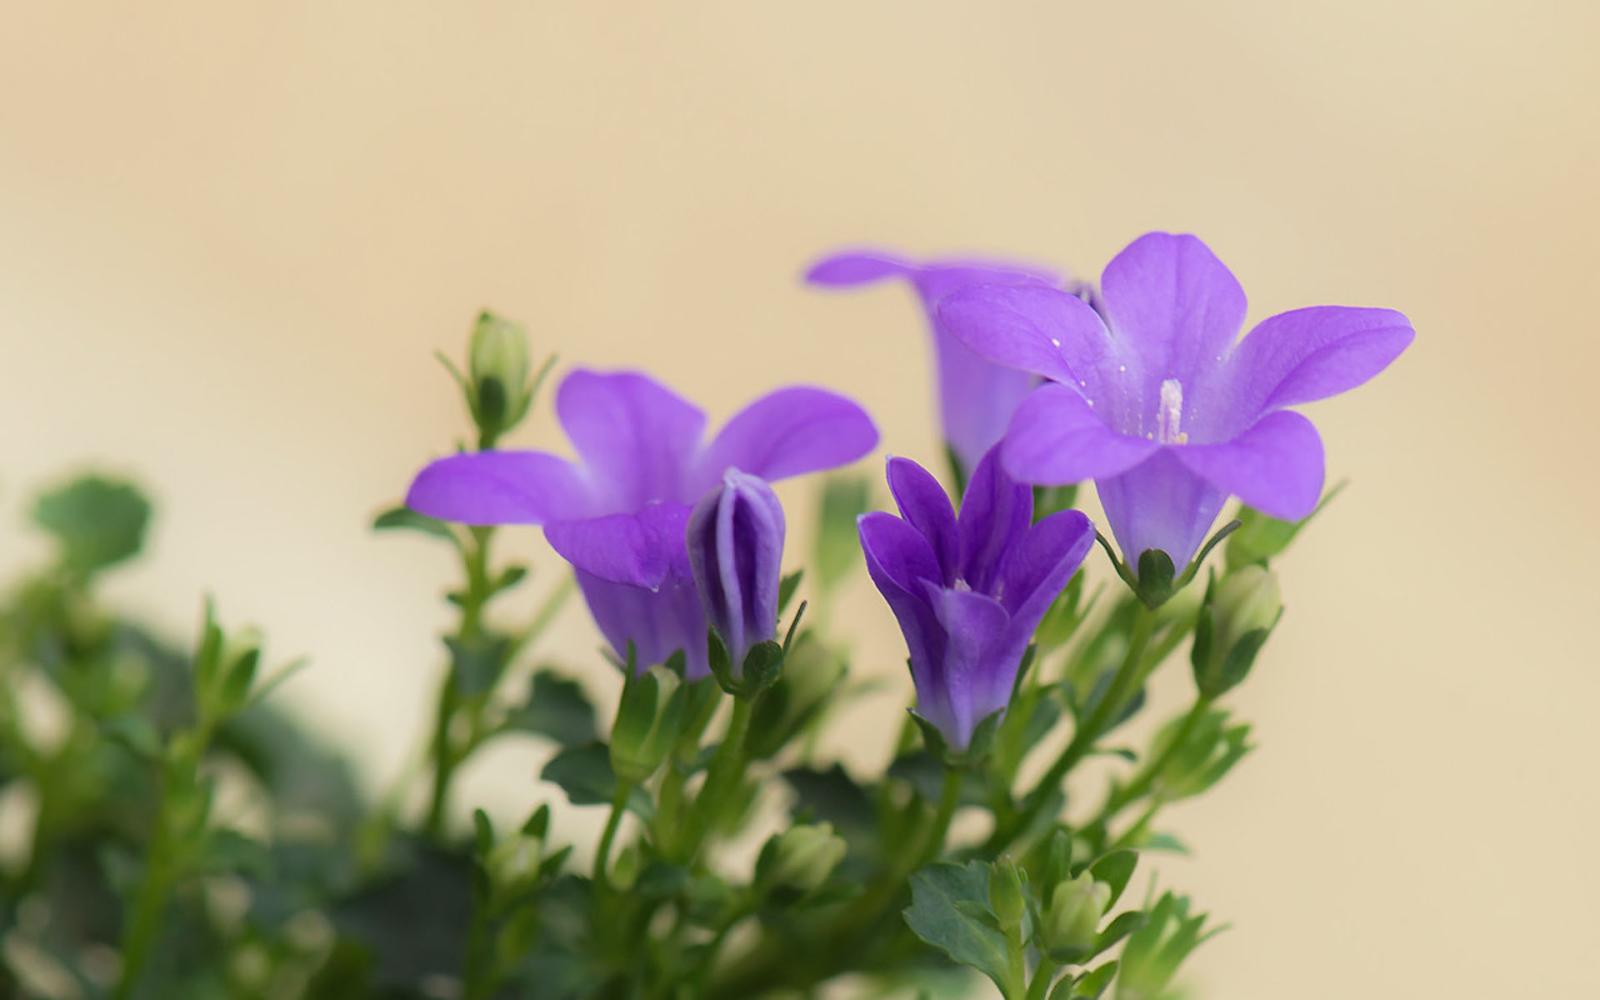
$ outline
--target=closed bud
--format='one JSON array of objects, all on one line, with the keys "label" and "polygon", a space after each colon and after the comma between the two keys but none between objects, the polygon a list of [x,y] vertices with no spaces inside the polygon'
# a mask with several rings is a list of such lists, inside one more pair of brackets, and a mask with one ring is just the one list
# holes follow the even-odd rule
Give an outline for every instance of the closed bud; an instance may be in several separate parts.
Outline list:
[{"label": "closed bud", "polygon": [[1058,961],[1072,961],[1088,954],[1094,945],[1102,916],[1111,899],[1111,886],[1096,881],[1086,870],[1075,878],[1059,883],[1052,892],[1049,906],[1044,916],[1040,943]]},{"label": "closed bud", "polygon": [[691,514],[686,531],[691,569],[709,625],[718,635],[731,665],[742,666],[752,648],[776,638],[785,518],[779,500],[764,480],[730,468],[725,472],[722,483],[703,498]]},{"label": "closed bud", "polygon": [[1010,934],[1021,929],[1027,913],[1027,891],[1022,870],[1009,858],[1002,858],[995,863],[992,869],[989,886],[990,905],[1003,932]]},{"label": "closed bud", "polygon": [[480,315],[470,338],[468,357],[468,396],[474,418],[483,434],[491,439],[516,425],[525,415],[532,401],[532,388],[529,383],[530,365],[526,333],[520,326],[485,311]]},{"label": "closed bud", "polygon": [[847,849],[846,842],[835,833],[831,822],[811,825],[792,826],[778,837],[770,877],[774,884],[786,886],[809,893],[822,885],[845,856]]},{"label": "closed bud", "polygon": [[686,689],[676,675],[663,668],[653,668],[629,679],[624,687],[611,737],[610,758],[614,772],[619,780],[636,785],[648,780],[665,759],[682,729],[687,703]]},{"label": "closed bud", "polygon": [[1281,597],[1276,576],[1262,565],[1248,565],[1229,573],[1221,582],[1210,587],[1200,611],[1191,656],[1197,685],[1203,697],[1216,698],[1241,682],[1247,675],[1259,651],[1282,613]]}]

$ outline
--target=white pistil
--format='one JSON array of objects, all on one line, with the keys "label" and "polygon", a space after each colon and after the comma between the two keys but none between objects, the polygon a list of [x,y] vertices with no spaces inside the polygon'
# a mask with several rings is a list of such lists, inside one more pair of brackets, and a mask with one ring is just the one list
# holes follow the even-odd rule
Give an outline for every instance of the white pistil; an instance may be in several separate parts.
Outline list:
[{"label": "white pistil", "polygon": [[1175,379],[1166,379],[1161,383],[1157,419],[1156,439],[1167,444],[1183,444],[1188,442],[1188,434],[1181,430],[1183,395],[1181,383]]}]

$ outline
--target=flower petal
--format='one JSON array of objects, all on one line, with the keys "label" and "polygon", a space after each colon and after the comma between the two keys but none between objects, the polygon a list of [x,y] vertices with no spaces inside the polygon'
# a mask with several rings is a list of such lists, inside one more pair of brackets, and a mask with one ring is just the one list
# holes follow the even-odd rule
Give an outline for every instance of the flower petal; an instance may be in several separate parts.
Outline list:
[{"label": "flower petal", "polygon": [[829,287],[853,287],[894,277],[909,281],[920,299],[934,338],[941,421],[945,439],[966,470],[974,467],[987,449],[1000,439],[1015,408],[1038,381],[1031,374],[984,361],[938,323],[934,315],[941,300],[958,290],[980,284],[1046,286],[1060,283],[1061,277],[1049,270],[1026,264],[994,260],[954,258],[918,264],[887,252],[864,250],[827,257],[812,267],[806,277],[811,284]]},{"label": "flower petal", "polygon": [[1165,551],[1180,573],[1192,557],[1223,506],[1228,494],[1185,465],[1175,454],[1185,447],[1161,448],[1142,463],[1120,474],[1096,479],[1097,492],[1111,528],[1128,563],[1136,569],[1141,553],[1153,549]]},{"label": "flower petal", "polygon": [[924,706],[923,694],[919,689],[919,712],[940,725],[939,715],[948,717],[948,727],[939,725],[947,740],[958,750],[967,748],[978,722],[1009,704],[1026,639],[1018,646],[1009,634],[1010,617],[1002,605],[992,597],[972,591],[938,588],[928,583],[928,597],[935,614],[947,637],[942,668],[943,704]]},{"label": "flower petal", "polygon": [[664,662],[681,649],[685,655],[685,676],[690,682],[709,676],[705,622],[694,583],[685,576],[674,572],[655,590],[609,581],[579,569],[576,573],[578,583],[597,626],[620,659],[626,659],[630,643],[638,666],[642,670]]},{"label": "flower petal", "polygon": [[557,395],[556,406],[560,422],[579,453],[604,513],[635,511],[654,499],[686,503],[698,498],[699,491],[686,491],[685,474],[699,448],[705,425],[704,413],[657,381],[640,373],[575,370],[565,378]]},{"label": "flower petal", "polygon": [[440,519],[475,525],[512,524],[538,524],[587,514],[591,505],[589,486],[570,462],[548,453],[529,451],[489,451],[454,455],[434,461],[419,472],[408,490],[406,505],[417,512]]},{"label": "flower petal", "polygon": [[1000,460],[1001,445],[987,452],[974,471],[963,498],[957,521],[960,559],[959,577],[976,592],[992,593],[998,581],[998,574],[1004,554],[1027,529],[1032,519],[1032,489],[1007,473]]},{"label": "flower petal", "polygon": [[870,452],[878,440],[877,431],[866,411],[850,399],[826,390],[804,386],[782,388],[754,401],[729,420],[699,461],[696,482],[709,489],[730,467],[770,481],[847,464]]},{"label": "flower petal", "polygon": [[1086,556],[1094,541],[1093,523],[1079,510],[1063,510],[1047,516],[1031,526],[1017,544],[1008,551],[1000,575],[1000,599],[1012,617],[1012,626],[1030,636],[1052,603],[1065,587]]},{"label": "flower petal", "polygon": [[1003,444],[1003,459],[1008,472],[1024,482],[1050,485],[1074,483],[1088,479],[1116,475],[1141,463],[1160,447],[1152,441],[1120,434],[1103,423],[1092,405],[1077,392],[1063,385],[1047,385],[1036,390],[1015,413]]},{"label": "flower petal", "polygon": [[807,283],[816,286],[849,288],[907,275],[915,270],[915,266],[891,253],[869,249],[837,252],[818,260],[807,269],[803,278]]},{"label": "flower petal", "polygon": [[709,624],[718,631],[733,663],[740,664],[751,646],[775,638],[785,520],[779,500],[764,480],[732,470],[724,475],[724,484],[708,493],[693,510],[686,529],[689,562]]},{"label": "flower petal", "polygon": [[580,520],[550,523],[545,529],[546,538],[555,551],[575,567],[604,580],[653,590],[659,588],[669,573],[679,565],[687,572],[687,553],[685,537],[690,508],[681,504],[652,503],[636,514],[616,514]]},{"label": "flower petal", "polygon": [[1320,498],[1324,479],[1324,452],[1318,433],[1309,420],[1296,412],[1279,410],[1268,415],[1235,439],[1224,443],[1178,447],[1171,450],[1185,466],[1225,492],[1236,495],[1247,504],[1280,519],[1295,521],[1310,514]]},{"label": "flower petal", "polygon": [[[1151,388],[1168,378],[1190,383],[1218,364],[1241,329],[1247,305],[1243,289],[1230,271],[1203,242],[1193,236],[1155,232],[1139,237],[1108,264],[1102,276],[1101,290],[1115,338],[1126,343],[1141,360],[1140,376]],[[1152,402],[1157,398],[1152,388],[1145,396]]]},{"label": "flower petal", "polygon": [[1263,412],[1321,399],[1355,388],[1382,371],[1408,347],[1416,334],[1404,314],[1388,309],[1323,306],[1293,310],[1270,317],[1255,327],[1235,351],[1228,364],[1229,388],[1243,420],[1250,421]]},{"label": "flower petal", "polygon": [[946,637],[928,601],[924,587],[930,583],[938,585],[941,573],[931,548],[921,534],[907,522],[883,512],[873,512],[863,516],[858,522],[858,530],[869,575],[896,617],[906,642],[913,679],[921,699],[925,697],[933,704],[943,704],[944,688],[942,669]]},{"label": "flower petal", "polygon": [[1097,313],[1079,297],[1061,289],[1035,285],[1018,286],[982,285],[955,292],[939,303],[938,325],[984,360],[1065,383],[1080,383],[1093,397],[1101,391],[1102,369],[1116,349]]},{"label": "flower petal", "polygon": [[956,517],[948,496],[933,475],[911,460],[895,457],[887,461],[887,481],[901,516],[925,538],[934,554],[945,586],[953,584],[958,570],[957,563],[959,548]]}]

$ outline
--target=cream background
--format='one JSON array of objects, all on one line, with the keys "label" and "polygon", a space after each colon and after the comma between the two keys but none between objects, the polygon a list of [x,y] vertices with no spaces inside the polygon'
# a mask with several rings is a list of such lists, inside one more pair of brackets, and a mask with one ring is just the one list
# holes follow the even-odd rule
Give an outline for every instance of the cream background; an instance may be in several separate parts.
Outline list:
[{"label": "cream background", "polygon": [[[0,14],[0,571],[13,572],[41,555],[16,527],[41,479],[89,461],[132,472],[159,490],[155,557],[115,580],[110,597],[187,632],[208,589],[231,619],[260,621],[281,656],[307,651],[316,663],[284,695],[358,751],[374,784],[398,774],[434,683],[446,557],[420,542],[370,537],[363,521],[462,429],[455,398],[429,352],[459,350],[473,312],[485,304],[524,321],[572,362],[648,367],[720,416],[779,379],[825,381],[868,402],[894,452],[934,457],[924,344],[906,297],[889,290],[836,298],[804,291],[795,275],[811,255],[842,242],[875,241],[920,252],[978,248],[1052,261],[1092,274],[1127,240],[1151,227],[1198,231],[1232,265],[1252,296],[1252,318],[1317,301],[1398,306],[1416,321],[1417,346],[1360,394],[1315,408],[1333,475],[1355,484],[1283,565],[1290,612],[1236,708],[1257,723],[1261,751],[1213,795],[1172,814],[1199,857],[1161,870],[1234,926],[1191,966],[1205,996],[1231,999],[1597,997],[1596,674],[1595,377],[1600,6],[1578,1],[1214,0],[1208,3],[992,4],[521,3],[4,4]],[[518,812],[534,794],[535,747],[507,747],[473,776],[466,794]],[[905,693],[888,616],[862,593],[860,625],[897,688],[861,719],[888,719]],[[583,614],[569,614],[553,649],[576,661],[596,643]],[[523,443],[559,441],[543,413]]]}]

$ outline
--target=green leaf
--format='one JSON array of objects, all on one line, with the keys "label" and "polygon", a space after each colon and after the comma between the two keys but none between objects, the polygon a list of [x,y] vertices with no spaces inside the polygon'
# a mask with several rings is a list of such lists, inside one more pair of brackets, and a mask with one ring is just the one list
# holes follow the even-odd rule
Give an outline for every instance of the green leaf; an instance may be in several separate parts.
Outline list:
[{"label": "green leaf", "polygon": [[130,715],[107,720],[102,726],[102,731],[107,738],[119,744],[137,756],[150,761],[160,757],[163,749],[160,737],[153,725],[143,717]]},{"label": "green leaf", "polygon": [[919,938],[942,951],[955,962],[975,968],[1003,987],[1007,977],[1008,949],[1005,936],[982,916],[994,919],[989,907],[989,870],[983,862],[973,861],[963,865],[939,863],[920,870],[911,877],[912,903],[903,913],[907,924]]},{"label": "green leaf", "polygon": [[780,581],[778,603],[778,614],[781,619],[798,589],[803,577],[803,570],[798,570],[782,577]]},{"label": "green leaf", "polygon": [[849,843],[852,856],[876,851],[876,811],[869,793],[855,782],[840,764],[835,763],[825,771],[797,768],[785,771],[782,776],[797,798],[794,810],[796,822],[827,821]]},{"label": "green leaf", "polygon": [[866,476],[846,473],[831,475],[825,480],[819,509],[814,558],[816,584],[819,591],[828,592],[838,584],[861,560],[856,524],[857,517],[869,508],[871,501],[871,482]]},{"label": "green leaf", "polygon": [[96,475],[85,475],[39,497],[32,512],[34,522],[55,538],[62,564],[73,572],[89,575],[130,558],[140,552],[151,513],[150,504],[140,491],[130,483]]},{"label": "green leaf", "polygon": [[1124,891],[1137,865],[1138,856],[1136,852],[1129,850],[1117,850],[1104,855],[1089,866],[1088,870],[1096,881],[1104,883],[1110,887],[1112,894],[1106,908],[1113,907]]},{"label": "green leaf", "polygon": [[378,531],[392,531],[397,530],[414,532],[445,540],[459,546],[461,541],[455,532],[447,522],[422,514],[404,506],[397,506],[384,511],[375,517],[371,528]]},{"label": "green leaf", "polygon": [[452,678],[458,693],[466,699],[485,694],[496,685],[507,664],[507,658],[513,644],[510,637],[494,633],[481,633],[472,638],[463,640],[455,637],[447,637],[444,641],[451,655]]},{"label": "green leaf", "polygon": [[[616,777],[612,768],[609,748],[603,743],[598,741],[579,746],[567,747],[545,764],[540,778],[561,787],[573,805],[610,805],[616,791]],[[635,788],[628,801],[628,809],[646,820],[653,815],[653,805],[642,789]]]},{"label": "green leaf", "polygon": [[1103,995],[1116,976],[1119,963],[1114,960],[1087,973],[1075,981],[1068,996],[1073,1000],[1096,1000]]},{"label": "green leaf", "polygon": [[534,675],[526,702],[512,712],[505,721],[505,727],[547,737],[564,746],[574,746],[595,741],[598,737],[596,712],[580,683],[544,668]]}]

